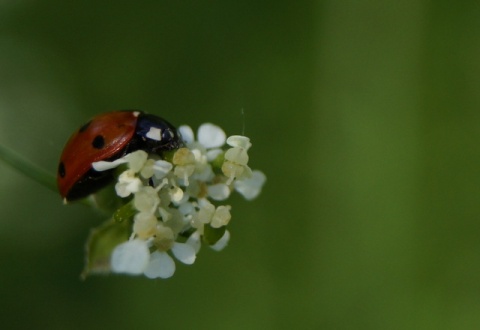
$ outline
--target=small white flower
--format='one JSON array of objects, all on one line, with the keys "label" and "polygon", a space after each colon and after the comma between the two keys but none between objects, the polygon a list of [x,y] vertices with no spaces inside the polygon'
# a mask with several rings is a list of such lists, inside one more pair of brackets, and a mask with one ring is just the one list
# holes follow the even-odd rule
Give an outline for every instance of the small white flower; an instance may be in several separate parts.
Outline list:
[{"label": "small white flower", "polygon": [[156,234],[157,230],[158,220],[154,215],[150,213],[141,212],[136,214],[134,218],[133,231],[136,235],[140,238],[146,239],[151,237]]},{"label": "small white flower", "polygon": [[[197,133],[198,141],[203,147],[207,149],[218,148],[224,145],[226,140],[226,135],[224,131],[219,126],[209,123],[203,123],[199,128]],[[183,139],[186,143],[188,145],[195,143],[195,139],[193,131],[190,126],[185,125],[181,125],[178,130],[181,134]]]},{"label": "small white flower", "polygon": [[123,243],[117,246],[114,250],[111,257],[111,267],[113,272],[118,273],[122,273],[134,275],[142,274],[147,266],[149,261],[150,255],[147,243],[142,240],[135,239]]},{"label": "small white flower", "polygon": [[175,166],[174,171],[174,175],[180,179],[184,181],[185,186],[189,185],[188,177],[192,175],[195,169],[195,157],[193,153],[187,148],[179,148],[175,153],[172,161]]},{"label": "small white flower", "polygon": [[156,209],[160,202],[160,199],[157,192],[153,187],[147,186],[142,186],[139,191],[134,194],[134,207],[141,212],[151,213],[155,212]]},{"label": "small white flower", "polygon": [[214,174],[211,166],[208,162],[208,156],[207,158],[208,151],[205,155],[205,150],[201,149],[193,149],[192,152],[195,157],[195,171],[192,177],[199,181],[206,182],[211,180],[214,176]]},{"label": "small white flower", "polygon": [[217,208],[207,200],[202,200],[199,211],[194,216],[191,223],[193,227],[198,229],[202,228],[204,224],[210,224],[214,228],[218,228],[224,226],[228,224],[231,218],[230,210],[230,206],[218,206]]},{"label": "small white flower", "polygon": [[248,158],[247,150],[251,145],[248,138],[241,136],[234,136],[229,142],[232,147],[225,152],[225,160],[222,166],[222,171],[228,179],[226,183],[229,186],[236,178],[239,179],[251,176],[252,171],[248,166],[249,156]]},{"label": "small white flower", "polygon": [[222,171],[227,178],[226,184],[229,185],[237,178],[241,179],[251,177],[252,173],[251,169],[246,165],[243,165],[227,160],[223,163],[222,167]]},{"label": "small white flower", "polygon": [[117,195],[124,198],[129,196],[130,194],[138,192],[142,186],[142,182],[139,178],[135,176],[134,170],[128,170],[121,173],[115,186],[115,188]]},{"label": "small white flower", "polygon": [[[175,263],[172,257],[165,252],[161,251],[156,251],[151,254],[149,262],[144,271],[144,275],[149,278],[167,278],[172,277],[174,273],[176,268]],[[189,265],[194,263],[196,256],[196,252],[193,247],[187,244],[183,243],[174,243],[172,247],[172,252],[175,257],[180,261],[185,264]]]},{"label": "small white flower", "polygon": [[192,129],[188,126],[184,126],[180,127],[180,130],[188,147],[195,156],[196,165],[194,178],[201,181],[207,181],[213,179],[213,172],[209,163],[215,159],[219,155],[224,152],[219,148],[225,144],[226,138],[226,134],[220,127],[210,123],[205,123],[200,126],[197,133],[198,141],[195,141],[194,135]]},{"label": "small white flower", "polygon": [[222,205],[217,207],[214,214],[213,215],[210,224],[213,228],[219,228],[223,226],[227,226],[231,219],[230,209],[232,208],[229,205],[225,206]]},{"label": "small white flower", "polygon": [[234,181],[234,188],[248,200],[252,200],[258,196],[266,180],[266,175],[262,172],[257,170],[253,170],[251,178],[245,178],[241,180]]},{"label": "small white flower", "polygon": [[193,227],[198,229],[203,228],[203,225],[209,223],[211,220],[215,212],[215,206],[208,201],[203,199],[204,200],[199,201],[199,210],[194,216],[191,223]]}]

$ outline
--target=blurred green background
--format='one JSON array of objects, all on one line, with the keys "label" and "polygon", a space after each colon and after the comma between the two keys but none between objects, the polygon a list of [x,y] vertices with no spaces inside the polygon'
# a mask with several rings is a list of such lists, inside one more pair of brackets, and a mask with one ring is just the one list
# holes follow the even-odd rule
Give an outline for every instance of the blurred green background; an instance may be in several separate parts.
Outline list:
[{"label": "blurred green background", "polygon": [[203,1],[118,1],[0,0],[0,142],[53,173],[63,146],[70,133],[92,115],[108,110],[137,108],[160,115],[177,125],[215,122],[232,135],[244,133],[253,140],[250,166],[263,170],[269,179],[262,195],[251,204],[238,197],[232,201],[231,245],[220,254],[203,248],[194,266],[179,265],[173,279],[154,281],[124,276],[92,277],[83,282],[78,279],[83,265],[83,245],[90,228],[104,221],[96,212],[79,205],[63,206],[59,197],[0,162],[0,258],[0,318],[4,329],[147,329],[480,329],[480,178],[479,173],[480,155],[480,3],[476,1]]}]

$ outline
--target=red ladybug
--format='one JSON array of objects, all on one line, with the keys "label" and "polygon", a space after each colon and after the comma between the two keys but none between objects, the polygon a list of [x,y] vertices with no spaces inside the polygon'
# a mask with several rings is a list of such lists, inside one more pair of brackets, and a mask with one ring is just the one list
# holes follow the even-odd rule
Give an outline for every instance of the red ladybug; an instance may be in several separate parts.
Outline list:
[{"label": "red ladybug", "polygon": [[61,195],[66,201],[71,201],[85,197],[97,191],[110,183],[113,178],[113,170],[103,171],[95,171],[92,167],[92,162],[101,161],[111,161],[137,150],[143,150],[149,153],[154,153],[162,156],[161,152],[180,148],[183,144],[181,137],[173,125],[159,117],[139,111],[115,111],[96,116],[77,130],[70,138],[66,144],[60,158],[57,175],[58,188]]}]

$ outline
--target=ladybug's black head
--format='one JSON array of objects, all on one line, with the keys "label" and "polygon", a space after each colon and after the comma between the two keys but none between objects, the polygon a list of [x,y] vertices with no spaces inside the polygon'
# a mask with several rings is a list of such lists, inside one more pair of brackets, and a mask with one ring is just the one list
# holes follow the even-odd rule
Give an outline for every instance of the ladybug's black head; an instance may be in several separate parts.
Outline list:
[{"label": "ladybug's black head", "polygon": [[183,146],[183,141],[180,135],[174,126],[165,120],[157,116],[141,113],[138,118],[136,131],[136,135],[139,141],[133,142],[137,144],[136,148],[144,150],[150,153],[155,153],[160,154],[164,151],[167,151],[177,149]]}]

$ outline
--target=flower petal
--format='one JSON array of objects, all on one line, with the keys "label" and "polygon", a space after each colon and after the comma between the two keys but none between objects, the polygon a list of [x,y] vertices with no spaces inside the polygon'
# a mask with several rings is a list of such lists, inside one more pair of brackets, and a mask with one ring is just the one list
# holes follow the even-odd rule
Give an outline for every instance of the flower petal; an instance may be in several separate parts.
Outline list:
[{"label": "flower petal", "polygon": [[186,244],[190,245],[195,251],[195,253],[198,253],[200,249],[201,245],[200,234],[198,231],[195,231],[195,232],[191,234],[189,238],[187,239]]},{"label": "flower petal", "polygon": [[232,147],[225,152],[225,160],[227,160],[239,165],[247,165],[249,158],[249,157],[245,148],[237,147]]},{"label": "flower petal", "polygon": [[142,273],[148,265],[149,257],[150,253],[146,242],[141,240],[132,240],[121,244],[116,247],[113,252],[111,258],[111,267],[113,272],[120,273],[124,273],[133,275],[137,275]]},{"label": "flower petal", "polygon": [[150,255],[150,261],[148,265],[144,271],[144,275],[149,278],[153,279],[154,278],[169,278],[174,274],[175,270],[175,264],[172,258],[165,252],[155,251]]},{"label": "flower petal", "polygon": [[215,200],[220,201],[224,200],[228,198],[230,194],[230,190],[228,186],[227,185],[223,183],[218,183],[220,184],[215,184],[210,186],[209,185],[207,189],[208,193],[208,196]]},{"label": "flower petal", "polygon": [[231,219],[231,216],[230,211],[231,207],[229,206],[219,205],[221,206],[218,206],[211,220],[210,225],[214,228],[220,228],[220,227],[228,225]]},{"label": "flower petal", "polygon": [[115,188],[117,195],[121,197],[126,197],[130,195],[131,193],[135,193],[139,191],[139,190],[142,186],[142,184],[141,180],[135,177],[130,175],[129,172],[131,170],[128,170],[124,172],[119,176],[119,181],[116,183]]},{"label": "flower petal", "polygon": [[181,201],[176,205],[178,205],[178,209],[184,216],[193,214],[195,211],[194,205],[192,203],[187,201],[182,203]]},{"label": "flower petal", "polygon": [[151,213],[147,212],[139,212],[134,216],[133,232],[140,238],[146,239],[151,237],[155,234],[158,222],[157,218]]},{"label": "flower petal", "polygon": [[172,202],[176,203],[180,202],[183,198],[184,194],[184,192],[181,188],[177,186],[170,189],[170,195]]},{"label": "flower petal", "polygon": [[234,186],[236,191],[237,191],[242,195],[248,200],[252,200],[258,196],[266,180],[266,176],[262,171],[254,170],[251,177],[240,180],[235,181]]},{"label": "flower petal", "polygon": [[226,135],[224,131],[220,127],[210,123],[205,123],[200,126],[198,130],[198,141],[206,148],[215,148],[220,147],[224,145],[226,140]]},{"label": "flower petal", "polygon": [[193,142],[194,142],[194,135],[193,131],[190,126],[184,125],[183,125],[178,128],[178,131],[181,135],[184,142],[185,140],[185,143],[189,144]]},{"label": "flower petal", "polygon": [[252,145],[249,138],[244,136],[238,135],[233,135],[229,137],[228,138],[226,141],[227,144],[233,147],[238,147],[248,150]]},{"label": "flower petal", "polygon": [[230,234],[228,230],[226,230],[224,234],[214,245],[210,246],[213,250],[218,251],[220,251],[224,249],[228,243],[230,239]]},{"label": "flower petal", "polygon": [[177,259],[183,263],[188,265],[193,264],[196,258],[195,251],[195,249],[190,245],[185,243],[181,243],[175,242],[172,247],[171,249],[173,254]]},{"label": "flower petal", "polygon": [[101,161],[93,162],[92,164],[92,168],[96,171],[104,171],[118,167],[120,165],[129,162],[124,158],[120,158],[113,161],[112,162],[106,161]]},{"label": "flower petal", "polygon": [[142,212],[153,213],[160,202],[160,199],[156,190],[149,186],[142,186],[134,195],[134,207],[138,210]]},{"label": "flower petal", "polygon": [[161,179],[163,178],[172,170],[173,166],[171,163],[163,160],[159,160],[155,162],[153,166],[154,174],[157,179]]},{"label": "flower petal", "polygon": [[140,171],[147,161],[148,155],[145,151],[141,150],[138,150],[133,152],[126,155],[125,158],[128,162],[129,168],[135,172],[135,173],[140,172]]},{"label": "flower petal", "polygon": [[211,149],[206,152],[206,156],[208,161],[210,162],[216,159],[218,156],[219,155],[223,153],[223,150],[218,148],[214,148],[216,149]]}]

